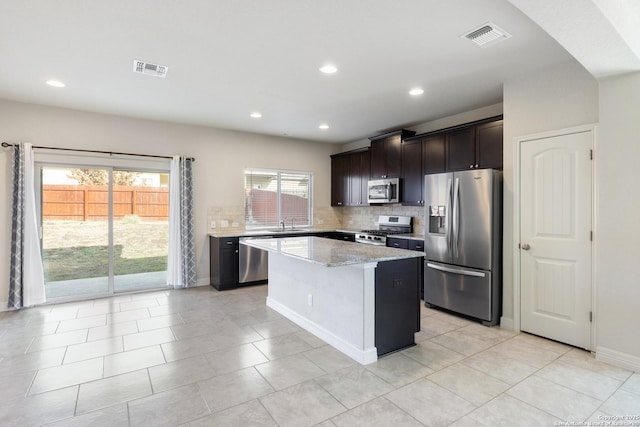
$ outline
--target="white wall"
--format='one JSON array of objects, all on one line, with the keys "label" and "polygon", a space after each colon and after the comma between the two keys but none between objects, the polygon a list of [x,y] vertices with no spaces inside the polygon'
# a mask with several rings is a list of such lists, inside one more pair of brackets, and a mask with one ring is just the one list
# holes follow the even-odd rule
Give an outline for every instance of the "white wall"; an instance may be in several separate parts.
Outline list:
[{"label": "white wall", "polygon": [[[207,208],[214,206],[243,206],[243,169],[250,167],[312,171],[314,175],[314,206],[319,207],[330,207],[330,154],[339,151],[339,146],[196,126],[192,126],[98,114],[0,100],[0,140],[10,142],[26,141],[39,146],[91,149],[171,156],[177,154],[195,157],[194,171],[194,199],[197,270],[198,283],[208,283],[209,274],[207,228]],[[0,304],[7,300],[8,290],[11,213],[11,157],[10,150],[0,150],[0,199],[4,201],[0,214]]]},{"label": "white wall", "polygon": [[509,322],[513,322],[513,251],[518,244],[513,232],[514,156],[514,139],[521,136],[586,124],[598,122],[598,82],[580,65],[574,60],[559,66],[505,83],[503,97],[504,113],[504,194],[503,225],[504,229],[503,248],[503,317]]},{"label": "white wall", "polygon": [[[638,330],[640,323],[640,250],[637,245],[640,240],[640,179],[637,175],[640,156],[640,71],[632,74],[607,79],[600,82],[600,122],[596,160],[597,187],[598,201],[597,214],[599,227],[596,235],[597,251],[597,265],[596,275],[598,286],[596,315],[598,354],[608,352],[615,360],[615,352],[633,357],[625,365],[640,366],[640,340]],[[622,365],[626,360],[617,360]]]}]

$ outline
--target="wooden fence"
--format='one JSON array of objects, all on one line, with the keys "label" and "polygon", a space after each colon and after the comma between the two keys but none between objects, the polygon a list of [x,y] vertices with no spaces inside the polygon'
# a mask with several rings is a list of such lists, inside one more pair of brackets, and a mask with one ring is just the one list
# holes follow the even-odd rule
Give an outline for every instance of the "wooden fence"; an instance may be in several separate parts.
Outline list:
[{"label": "wooden fence", "polygon": [[[43,185],[42,206],[44,220],[60,220],[99,221],[108,219],[108,186],[74,185]],[[168,221],[169,197],[167,187],[121,186],[113,186],[113,211],[114,219],[121,219],[126,216],[135,215],[146,221]]]},{"label": "wooden fence", "polygon": [[[265,225],[277,225],[278,220],[277,203],[277,193],[273,191],[255,189],[251,189],[247,196],[247,201],[245,204],[245,213],[246,217],[252,216],[257,221]],[[299,196],[287,194],[281,194],[281,208],[284,216],[287,217],[287,226],[290,226],[292,219],[294,224],[308,224],[310,220],[309,217],[309,202],[307,198]]]}]

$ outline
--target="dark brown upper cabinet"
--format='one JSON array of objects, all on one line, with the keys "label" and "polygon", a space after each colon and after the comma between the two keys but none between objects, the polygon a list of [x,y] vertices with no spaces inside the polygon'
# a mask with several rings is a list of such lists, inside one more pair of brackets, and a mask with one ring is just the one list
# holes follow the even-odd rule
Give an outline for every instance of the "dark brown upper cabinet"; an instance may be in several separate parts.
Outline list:
[{"label": "dark brown upper cabinet", "polygon": [[402,176],[402,205],[422,206],[424,203],[423,197],[424,191],[424,175],[427,174],[444,172],[446,167],[445,151],[446,143],[446,138],[444,134],[440,134],[420,138],[416,137],[403,141],[402,162],[403,171]]},{"label": "dark brown upper cabinet", "polygon": [[484,168],[491,168],[502,169],[503,153],[503,120],[496,120],[447,132],[447,171],[453,171]]},{"label": "dark brown upper cabinet", "polygon": [[488,168],[503,169],[503,119],[496,121],[476,126],[476,150],[477,168]]},{"label": "dark brown upper cabinet", "polygon": [[349,184],[349,177],[350,159],[348,155],[342,154],[331,156],[331,206],[344,206],[348,204]]},{"label": "dark brown upper cabinet", "polygon": [[369,179],[370,171],[370,153],[369,149],[365,149],[344,153],[337,154],[331,156],[331,206],[363,206],[368,205],[367,198],[367,183]]},{"label": "dark brown upper cabinet", "polygon": [[403,140],[414,135],[416,132],[405,130],[396,131],[380,135],[370,138],[371,144],[371,179],[400,177],[402,173],[402,144]]},{"label": "dark brown upper cabinet", "polygon": [[349,184],[349,206],[359,206],[368,205],[368,190],[367,185],[370,174],[370,150],[355,152],[349,155],[350,159]]}]

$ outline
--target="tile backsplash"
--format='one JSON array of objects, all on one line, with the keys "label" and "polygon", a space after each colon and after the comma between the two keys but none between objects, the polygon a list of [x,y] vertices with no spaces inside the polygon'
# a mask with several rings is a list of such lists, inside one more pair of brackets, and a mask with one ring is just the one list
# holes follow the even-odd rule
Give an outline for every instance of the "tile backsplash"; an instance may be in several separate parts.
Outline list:
[{"label": "tile backsplash", "polygon": [[424,228],[423,224],[424,208],[420,207],[404,206],[400,204],[385,204],[387,205],[359,207],[346,207],[340,208],[342,211],[342,227],[350,229],[373,229],[377,228],[378,215],[388,215],[411,216],[414,233],[422,233]]},{"label": "tile backsplash", "polygon": [[[424,208],[418,207],[403,206],[399,204],[390,204],[386,205],[358,207],[313,207],[313,228],[330,229],[344,228],[349,229],[368,229],[377,228],[377,220],[379,215],[396,215],[411,216],[413,220],[413,229],[415,233],[423,233],[423,224]],[[207,210],[207,229],[209,234],[217,231],[232,232],[245,230],[244,206],[210,206]]]}]

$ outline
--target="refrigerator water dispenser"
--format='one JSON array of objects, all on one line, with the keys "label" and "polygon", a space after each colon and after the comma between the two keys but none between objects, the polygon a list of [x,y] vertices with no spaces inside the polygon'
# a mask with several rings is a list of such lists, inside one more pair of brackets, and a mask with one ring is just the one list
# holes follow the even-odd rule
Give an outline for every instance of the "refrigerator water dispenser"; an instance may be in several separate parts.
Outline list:
[{"label": "refrigerator water dispenser", "polygon": [[429,218],[429,233],[445,235],[446,231],[446,207],[442,205],[430,205],[429,208],[430,213]]}]

